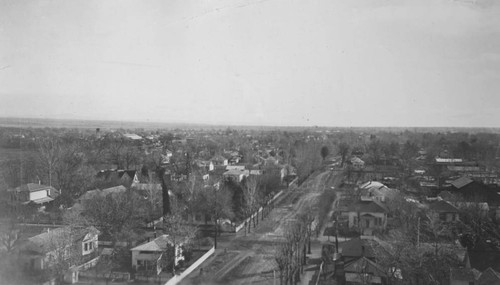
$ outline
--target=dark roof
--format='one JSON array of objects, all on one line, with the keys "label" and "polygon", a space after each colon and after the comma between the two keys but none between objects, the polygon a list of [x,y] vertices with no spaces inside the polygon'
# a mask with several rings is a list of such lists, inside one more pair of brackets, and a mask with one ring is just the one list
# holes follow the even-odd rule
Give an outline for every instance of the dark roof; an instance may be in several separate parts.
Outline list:
[{"label": "dark roof", "polygon": [[468,250],[468,254],[471,267],[476,269],[480,271],[483,271],[490,267],[496,271],[500,273],[500,250],[491,248],[478,249]]},{"label": "dark roof", "polygon": [[133,178],[135,176],[136,172],[136,170],[116,170],[112,169],[114,170],[102,170],[97,173],[97,178],[98,178],[106,180],[110,180],[122,178],[124,174],[126,174],[131,178]]},{"label": "dark roof", "polygon": [[478,279],[478,285],[500,285],[500,274],[494,270],[490,267],[489,267],[482,273]]},{"label": "dark roof", "polygon": [[453,268],[451,269],[450,270],[450,280],[465,281],[475,281],[475,277],[473,272],[472,269],[468,268]]},{"label": "dark roof", "polygon": [[136,173],[136,170],[119,170],[118,173],[119,178],[122,178],[124,174],[126,174],[131,178],[133,179]]},{"label": "dark roof", "polygon": [[385,206],[380,203],[377,201],[359,201],[347,207],[346,211],[353,212],[364,212],[381,213],[385,213],[388,211]]},{"label": "dark roof", "polygon": [[344,269],[345,272],[352,272],[357,273],[361,271],[365,273],[369,273],[374,275],[375,276],[386,276],[385,271],[382,267],[371,260],[365,257],[360,258],[352,261],[345,264]]},{"label": "dark roof", "polygon": [[429,210],[434,211],[440,213],[457,213],[458,211],[458,209],[457,208],[446,201],[442,200],[437,200],[439,201],[434,201],[429,203]]},{"label": "dark roof", "polygon": [[354,238],[344,242],[340,243],[339,246],[342,250],[342,256],[349,257],[359,257],[363,256],[363,247],[364,249],[364,256],[368,258],[373,258],[375,257],[370,240],[368,240],[362,239],[358,237],[359,238]]}]

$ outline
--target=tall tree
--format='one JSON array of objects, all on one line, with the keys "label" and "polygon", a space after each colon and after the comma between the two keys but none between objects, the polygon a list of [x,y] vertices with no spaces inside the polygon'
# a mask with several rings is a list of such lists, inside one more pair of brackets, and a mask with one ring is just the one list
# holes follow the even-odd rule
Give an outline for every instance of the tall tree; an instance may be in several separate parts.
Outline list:
[{"label": "tall tree", "polygon": [[61,150],[59,141],[53,138],[44,138],[39,141],[38,146],[38,156],[40,164],[42,173],[44,177],[47,177],[47,183],[52,187],[54,173],[56,168],[59,164],[60,160],[60,156]]},{"label": "tall tree", "polygon": [[321,154],[323,161],[324,161],[329,154],[329,148],[327,146],[323,146],[321,149]]},{"label": "tall tree", "polygon": [[171,266],[172,273],[176,274],[175,273],[175,267],[176,265],[175,260],[182,259],[183,255],[183,250],[188,250],[190,246],[195,238],[197,234],[197,227],[186,223],[178,213],[174,213],[163,217],[163,224],[166,234],[168,234],[169,239],[173,244],[173,251],[168,252],[165,256],[169,256],[171,260],[167,260],[167,264]]},{"label": "tall tree", "polygon": [[104,235],[109,237],[114,241],[132,240],[142,231],[143,221],[147,215],[145,207],[140,204],[145,202],[137,193],[128,190],[127,192],[115,193],[104,196],[97,195],[90,199],[84,201],[82,215],[100,230]]},{"label": "tall tree", "polygon": [[346,161],[347,155],[349,154],[350,148],[349,144],[348,144],[345,142],[341,142],[338,146],[338,153],[341,157],[341,167],[343,167]]},{"label": "tall tree", "polygon": [[230,219],[234,218],[234,213],[232,209],[232,194],[227,187],[223,186],[219,188],[214,186],[206,187],[203,193],[203,197],[205,201],[204,211],[211,219],[215,226],[214,236],[215,238],[215,247],[217,247],[217,237],[219,234],[219,226],[221,219]]},{"label": "tall tree", "polygon": [[[259,205],[260,194],[259,191],[259,183],[258,178],[254,176],[251,176],[244,180],[243,189],[243,197],[245,201],[244,207],[246,215],[249,216],[253,214],[257,209]],[[256,226],[256,220],[254,215],[253,223],[254,229]],[[250,222],[248,227],[250,230]],[[258,217],[257,220],[258,223]]]}]

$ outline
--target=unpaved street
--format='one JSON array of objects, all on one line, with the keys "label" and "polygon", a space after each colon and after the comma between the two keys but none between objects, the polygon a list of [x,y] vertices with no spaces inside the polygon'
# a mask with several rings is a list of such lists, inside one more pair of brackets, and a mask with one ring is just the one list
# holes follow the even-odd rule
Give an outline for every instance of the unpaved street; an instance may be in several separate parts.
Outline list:
[{"label": "unpaved street", "polygon": [[260,221],[256,229],[252,228],[251,232],[245,236],[244,229],[237,234],[227,234],[222,236],[215,255],[203,263],[199,268],[185,279],[181,284],[273,284],[274,275],[278,279],[278,272],[272,272],[277,268],[274,258],[275,244],[280,241],[286,223],[298,213],[316,205],[318,197],[326,187],[337,186],[341,179],[327,170],[311,177],[298,188],[289,190],[277,203],[275,207],[264,221]]}]

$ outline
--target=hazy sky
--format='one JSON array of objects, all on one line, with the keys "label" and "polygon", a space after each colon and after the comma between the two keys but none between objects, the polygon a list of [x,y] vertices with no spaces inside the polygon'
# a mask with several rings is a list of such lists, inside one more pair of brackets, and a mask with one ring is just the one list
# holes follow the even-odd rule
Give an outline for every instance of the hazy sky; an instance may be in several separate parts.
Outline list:
[{"label": "hazy sky", "polygon": [[242,0],[116,0],[54,0],[50,1],[0,0],[0,116],[91,119],[266,125],[387,126],[471,126],[500,127],[500,1],[494,0]]}]

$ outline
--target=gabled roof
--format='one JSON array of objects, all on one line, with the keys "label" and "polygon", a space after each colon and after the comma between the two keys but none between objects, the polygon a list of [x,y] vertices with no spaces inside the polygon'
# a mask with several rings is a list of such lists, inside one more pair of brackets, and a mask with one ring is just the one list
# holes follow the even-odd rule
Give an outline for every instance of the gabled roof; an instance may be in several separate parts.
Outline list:
[{"label": "gabled roof", "polygon": [[82,200],[92,199],[94,197],[99,196],[104,197],[111,194],[123,193],[127,191],[126,187],[122,185],[121,185],[101,190],[97,189],[93,190],[90,190],[83,194],[79,199]]},{"label": "gabled roof", "polygon": [[131,178],[133,179],[136,173],[136,170],[118,170],[118,177],[121,178],[126,174]]},{"label": "gabled roof", "polygon": [[360,272],[371,274],[375,276],[386,276],[384,269],[382,267],[371,260],[363,256],[363,257],[360,258],[352,261],[346,264],[345,263],[344,270],[346,272],[362,273]]},{"label": "gabled roof", "polygon": [[211,161],[224,161],[228,159],[221,155],[217,155],[213,156],[210,160]]},{"label": "gabled roof", "polygon": [[24,184],[14,189],[15,191],[20,192],[34,192],[42,190],[50,190],[55,191],[57,190],[53,187],[40,184],[32,183],[27,183],[29,184]]},{"label": "gabled roof", "polygon": [[454,206],[448,202],[443,200],[438,200],[429,203],[429,210],[434,211],[440,213],[457,213],[458,211],[458,209]]},{"label": "gabled roof", "polygon": [[28,239],[24,246],[25,248],[38,253],[45,253],[51,251],[69,244],[74,243],[84,238],[87,234],[92,233],[98,235],[100,232],[94,227],[93,226],[86,228],[73,228],[67,227],[57,228],[40,234],[32,237]]},{"label": "gabled roof", "polygon": [[166,235],[162,235],[154,240],[143,244],[138,246],[131,249],[131,251],[143,251],[158,252],[162,252],[166,250],[168,246],[169,245],[173,245],[173,243],[170,238]]},{"label": "gabled roof", "polygon": [[364,189],[375,189],[388,188],[387,186],[382,183],[381,183],[377,181],[369,181],[359,186],[359,188]]},{"label": "gabled roof", "polygon": [[380,203],[379,202],[374,200],[369,200],[371,201],[358,201],[355,203],[347,207],[346,211],[351,212],[363,212],[380,213],[384,213],[388,212],[388,211],[385,206]]},{"label": "gabled roof", "polygon": [[473,182],[473,180],[468,177],[464,176],[463,176],[452,182],[451,185],[458,189],[459,189]]},{"label": "gabled roof", "polygon": [[359,257],[363,256],[363,248],[364,250],[364,256],[368,258],[374,258],[375,256],[371,245],[369,240],[362,239],[358,237],[359,238],[354,238],[344,242],[340,243],[339,246],[342,250],[342,256],[351,257]]},{"label": "gabled roof", "polygon": [[97,178],[108,180],[118,179],[123,177],[126,174],[131,178],[133,179],[137,171],[135,170],[121,170],[109,169],[107,170],[102,170],[97,173]]},{"label": "gabled roof", "polygon": [[497,272],[490,267],[489,267],[482,273],[478,279],[478,284],[481,285],[500,285],[500,273]]}]

